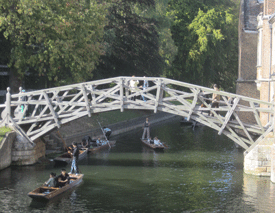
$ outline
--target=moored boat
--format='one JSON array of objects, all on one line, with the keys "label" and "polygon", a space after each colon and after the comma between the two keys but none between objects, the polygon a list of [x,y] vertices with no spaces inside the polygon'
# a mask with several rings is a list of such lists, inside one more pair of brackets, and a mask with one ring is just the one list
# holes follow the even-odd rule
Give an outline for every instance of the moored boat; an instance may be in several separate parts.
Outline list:
[{"label": "moored boat", "polygon": [[93,147],[94,148],[89,148],[89,152],[95,153],[96,152],[103,149],[109,148],[111,146],[115,145],[116,141],[117,140],[112,140],[108,142],[107,141],[103,141],[103,143],[101,143],[101,145]]},{"label": "moored boat", "polygon": [[70,174],[70,183],[61,188],[57,187],[51,187],[43,186],[39,187],[32,191],[28,193],[28,196],[34,199],[45,200],[49,200],[67,191],[73,187],[77,185],[82,181],[84,174],[74,175],[76,174]]},{"label": "moored boat", "polygon": [[160,144],[156,144],[148,142],[148,139],[141,139],[142,143],[147,146],[153,149],[157,149],[160,150],[165,148],[165,147],[160,141]]},{"label": "moored boat", "polygon": [[[54,159],[55,162],[58,163],[68,163],[72,162],[72,158],[73,159],[71,154],[67,152],[65,153],[64,153],[61,155],[55,158]],[[80,148],[79,150],[80,154],[79,152],[79,156],[78,160],[81,160],[85,158],[86,155],[87,157],[88,149],[89,148]]]}]

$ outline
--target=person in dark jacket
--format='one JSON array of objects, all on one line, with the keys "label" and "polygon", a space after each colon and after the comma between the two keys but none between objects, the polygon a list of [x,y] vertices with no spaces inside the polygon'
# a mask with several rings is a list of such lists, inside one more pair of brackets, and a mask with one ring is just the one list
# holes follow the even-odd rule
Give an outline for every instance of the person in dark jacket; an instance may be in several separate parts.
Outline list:
[{"label": "person in dark jacket", "polygon": [[143,132],[142,139],[145,139],[145,134],[147,136],[146,139],[149,139],[150,137],[150,125],[149,120],[147,117],[146,120],[143,125],[144,131]]},{"label": "person in dark jacket", "polygon": [[104,127],[103,126],[103,131],[107,139],[108,141],[112,132],[110,128]]},{"label": "person in dark jacket", "polygon": [[62,168],[61,173],[57,178],[58,182],[58,187],[62,187],[69,183],[70,179],[70,177],[68,173],[67,174],[65,169],[63,169]]},{"label": "person in dark jacket", "polygon": [[79,172],[78,169],[78,164],[79,150],[77,146],[77,144],[78,143],[74,142],[71,144],[73,145],[73,149],[71,153],[73,158],[71,166],[71,170],[69,174],[71,174],[75,172],[77,176]]},{"label": "person in dark jacket", "polygon": [[90,136],[86,136],[82,138],[82,148],[89,148],[91,145],[92,140],[91,140]]}]

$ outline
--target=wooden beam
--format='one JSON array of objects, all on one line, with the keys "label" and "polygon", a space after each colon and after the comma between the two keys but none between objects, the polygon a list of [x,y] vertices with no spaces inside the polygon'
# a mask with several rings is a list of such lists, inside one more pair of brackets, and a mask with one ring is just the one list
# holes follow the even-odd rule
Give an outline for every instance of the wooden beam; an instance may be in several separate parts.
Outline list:
[{"label": "wooden beam", "polygon": [[82,85],[82,91],[86,106],[86,109],[88,113],[88,116],[91,117],[90,104],[88,100],[87,92],[86,91],[85,85]]},{"label": "wooden beam", "polygon": [[162,87],[162,83],[160,79],[157,81],[157,90],[155,102],[154,113],[158,112],[157,111],[157,110],[159,103],[161,93]]},{"label": "wooden beam", "polygon": [[121,107],[120,111],[123,112],[124,110],[124,80],[122,77],[120,80],[120,107]]},{"label": "wooden beam", "polygon": [[43,92],[43,94],[47,102],[48,107],[50,110],[54,118],[56,124],[59,129],[60,127],[60,125],[58,120],[58,116],[56,112],[54,110],[50,100],[46,92]]},{"label": "wooden beam", "polygon": [[234,99],[234,103],[232,107],[232,109],[230,105],[224,96],[222,98],[225,100],[229,108],[229,111],[226,113],[225,120],[219,132],[217,133],[220,135],[221,135],[226,126],[232,115],[240,99],[241,98],[238,98]]},{"label": "wooden beam", "polygon": [[261,128],[262,132],[264,132],[264,129],[260,120],[260,118],[258,114],[257,110],[253,102],[250,101],[249,103],[252,109],[253,109],[253,113],[256,121],[260,128]]}]

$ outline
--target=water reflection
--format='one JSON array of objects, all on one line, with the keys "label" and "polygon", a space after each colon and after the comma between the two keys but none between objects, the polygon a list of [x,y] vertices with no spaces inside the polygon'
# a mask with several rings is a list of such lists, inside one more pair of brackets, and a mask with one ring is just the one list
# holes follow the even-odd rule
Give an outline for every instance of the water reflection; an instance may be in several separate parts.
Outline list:
[{"label": "water reflection", "polygon": [[[131,134],[120,136],[115,147],[93,155],[89,155],[80,165],[80,169],[85,175],[82,184],[52,201],[47,203],[39,203],[28,198],[26,194],[43,183],[52,171],[59,174],[61,168],[47,167],[39,165],[26,167],[13,167],[0,171],[0,212],[77,212],[272,212],[275,206],[274,197],[274,185],[266,178],[261,178],[243,174],[243,154],[234,148],[234,144],[226,138],[207,128],[198,128],[194,131],[190,128],[180,126],[175,122],[169,122],[153,128],[152,134],[158,136],[169,145],[170,149],[160,152],[156,152],[142,145],[140,141],[140,132],[131,132]],[[65,168],[69,169],[69,165]]]}]

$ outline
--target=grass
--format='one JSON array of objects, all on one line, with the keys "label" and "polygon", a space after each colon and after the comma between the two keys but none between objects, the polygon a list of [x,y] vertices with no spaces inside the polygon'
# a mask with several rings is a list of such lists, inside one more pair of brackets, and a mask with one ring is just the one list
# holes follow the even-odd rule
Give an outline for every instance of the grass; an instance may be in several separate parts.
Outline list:
[{"label": "grass", "polygon": [[11,129],[6,127],[1,127],[0,130],[0,141],[2,141],[2,140],[5,136],[6,133],[11,131]]}]

